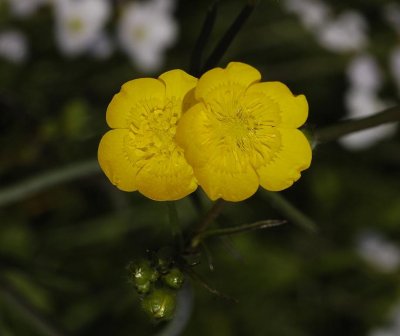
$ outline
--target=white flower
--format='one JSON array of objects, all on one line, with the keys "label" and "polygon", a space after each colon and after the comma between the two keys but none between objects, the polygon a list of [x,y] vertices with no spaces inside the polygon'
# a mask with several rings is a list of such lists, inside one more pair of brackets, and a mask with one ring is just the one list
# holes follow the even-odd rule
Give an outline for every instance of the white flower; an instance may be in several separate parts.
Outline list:
[{"label": "white flower", "polygon": [[367,262],[373,266],[377,269],[383,272],[392,272],[398,269],[400,262],[400,250],[398,246],[388,241],[380,235],[374,232],[370,232],[366,233],[362,233],[358,238],[357,244],[356,248],[359,255]]},{"label": "white flower", "polygon": [[27,58],[28,54],[28,48],[26,39],[24,35],[18,31],[14,30],[9,30],[7,31],[0,32],[0,56],[12,62],[17,63],[21,63]]},{"label": "white flower", "polygon": [[31,15],[35,13],[38,8],[43,4],[48,2],[48,0],[7,0],[10,6],[11,10],[12,13],[17,16],[22,17],[26,17]]},{"label": "white flower", "polygon": [[164,50],[175,42],[177,37],[177,25],[172,15],[172,9],[174,2],[171,0],[152,0],[145,2],[135,2],[127,4],[124,9],[118,25],[118,36],[121,47],[129,56],[139,69],[145,72],[151,72],[159,69],[162,65],[164,57]]},{"label": "white flower", "polygon": [[346,11],[334,20],[321,27],[322,28],[316,31],[318,42],[326,49],[339,53],[343,53],[351,51],[357,51],[362,50],[368,43],[366,32],[367,24],[364,18],[358,13],[354,11]]},{"label": "white flower", "polygon": [[105,34],[100,34],[96,40],[94,42],[90,49],[90,52],[95,58],[100,59],[105,59],[109,57],[110,57],[114,50],[114,46],[113,42],[108,35],[104,33]]},{"label": "white flower", "polygon": [[328,19],[330,15],[330,8],[326,4],[316,0],[285,0],[283,3],[287,10],[298,15],[303,25],[308,29],[314,29],[319,27],[323,25]]},{"label": "white flower", "polygon": [[367,90],[372,92],[376,92],[380,88],[382,84],[382,74],[375,59],[371,55],[367,54],[363,54],[357,56],[352,59],[347,68],[347,76],[352,87],[356,88],[360,90]]},{"label": "white flower", "polygon": [[[347,75],[350,83],[350,87],[345,96],[345,104],[348,112],[347,116],[351,118],[360,118],[369,116],[381,111],[390,105],[378,97],[378,91],[382,85],[382,74],[380,69],[374,58],[366,53],[355,57],[350,63],[347,69]],[[350,134],[343,137],[339,140],[342,145],[351,150],[360,150],[369,147],[379,141],[394,134],[396,130],[396,123],[385,124],[361,131]]]},{"label": "white flower", "polygon": [[69,56],[74,56],[89,51],[101,36],[103,28],[111,13],[109,1],[101,0],[55,0],[56,38],[59,46],[62,52]]}]

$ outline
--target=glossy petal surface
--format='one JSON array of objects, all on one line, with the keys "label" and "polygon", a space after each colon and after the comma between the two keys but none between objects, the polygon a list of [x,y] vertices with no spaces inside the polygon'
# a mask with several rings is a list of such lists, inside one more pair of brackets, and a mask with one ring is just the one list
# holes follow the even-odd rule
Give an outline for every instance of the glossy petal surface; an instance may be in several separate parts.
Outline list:
[{"label": "glossy petal surface", "polygon": [[209,71],[200,78],[195,91],[196,105],[192,106],[182,117],[178,125],[176,140],[184,150],[184,155],[192,167],[199,184],[212,200],[220,198],[230,201],[242,201],[255,193],[259,185],[269,190],[282,190],[292,185],[300,176],[300,172],[310,166],[311,156],[310,145],[305,137],[297,128],[305,122],[308,114],[308,103],[303,95],[295,97],[284,84],[277,82],[259,82],[261,76],[257,70],[243,63],[230,63],[226,69],[216,68]]},{"label": "glossy petal surface", "polygon": [[195,94],[196,100],[202,100],[208,103],[213,103],[217,104],[221,100],[230,100],[234,101],[241,97],[248,86],[261,80],[261,75],[258,70],[246,64],[237,62],[230,62],[226,69],[219,68],[215,68],[207,72],[202,76],[197,85]]},{"label": "glossy petal surface", "polygon": [[177,200],[182,198],[193,192],[197,187],[196,181],[193,175],[193,171],[186,161],[180,148],[171,154],[167,156],[163,155],[157,155],[150,159],[140,170],[137,175],[137,180],[138,190],[145,196],[154,200]]},{"label": "glossy petal surface", "polygon": [[261,186],[270,191],[279,191],[289,187],[300,178],[301,172],[310,166],[312,154],[311,148],[308,141],[302,132],[296,129],[280,129],[282,146],[273,159],[265,165],[257,169],[257,172],[260,178],[260,182]]},{"label": "glossy petal surface", "polygon": [[304,124],[308,116],[308,104],[304,95],[294,96],[285,84],[278,82],[264,82],[260,83],[257,83],[248,88],[247,94],[259,95],[269,106],[268,101],[277,104],[280,122],[279,127],[298,128]]},{"label": "glossy petal surface", "polygon": [[165,102],[165,85],[159,80],[151,78],[141,78],[132,80],[121,86],[121,91],[114,96],[107,109],[106,118],[108,125],[112,128],[129,128],[130,123],[137,118],[137,116],[148,110],[158,107],[164,106]]},{"label": "glossy petal surface", "polygon": [[100,142],[98,156],[101,167],[111,182],[123,191],[133,191],[138,190],[147,197],[156,200],[175,200],[184,197],[196,189],[197,183],[192,170],[184,157],[182,148],[175,141],[176,128],[186,103],[192,99],[197,79],[180,70],[172,70],[161,75],[159,79],[143,78],[130,81],[123,85],[120,92],[114,96],[107,110],[107,121],[110,127],[115,129],[107,133]]},{"label": "glossy petal surface", "polygon": [[136,166],[136,160],[137,160],[131,138],[128,130],[122,129],[108,131],[102,138],[98,150],[98,161],[103,171],[112,183],[118,188],[124,191],[133,191],[137,190],[136,180],[135,177],[138,169]]}]

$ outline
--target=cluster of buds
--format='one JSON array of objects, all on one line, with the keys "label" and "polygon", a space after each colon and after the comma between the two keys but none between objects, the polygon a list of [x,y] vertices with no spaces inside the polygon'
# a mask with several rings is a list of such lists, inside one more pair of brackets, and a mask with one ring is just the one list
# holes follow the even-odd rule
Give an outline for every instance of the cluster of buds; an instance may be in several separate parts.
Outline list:
[{"label": "cluster of buds", "polygon": [[184,280],[184,276],[180,269],[175,264],[172,259],[159,253],[150,259],[143,259],[128,265],[129,276],[142,300],[142,307],[144,311],[154,319],[158,321],[172,319],[176,305],[176,295],[178,290],[182,287]]}]

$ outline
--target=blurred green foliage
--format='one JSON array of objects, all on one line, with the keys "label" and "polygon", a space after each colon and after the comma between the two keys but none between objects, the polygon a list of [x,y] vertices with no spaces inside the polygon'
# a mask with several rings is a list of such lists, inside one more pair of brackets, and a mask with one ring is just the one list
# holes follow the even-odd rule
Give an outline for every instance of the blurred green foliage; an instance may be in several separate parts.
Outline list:
[{"label": "blurred green foliage", "polygon": [[[393,137],[360,152],[350,152],[336,143],[323,144],[314,151],[313,164],[297,184],[282,194],[318,224],[319,231],[313,235],[289,223],[279,227],[222,238],[210,239],[208,245],[213,261],[214,271],[210,271],[204,255],[197,271],[221,292],[237,299],[238,303],[214,296],[193,280],[193,311],[182,335],[194,336],[267,335],[279,336],[338,335],[366,335],[370,329],[384,324],[391,306],[400,298],[399,271],[383,273],[364,262],[356,253],[355,244],[358,233],[373,228],[400,244],[400,136]],[[171,229],[168,225],[166,204],[148,200],[137,194],[118,191],[100,173],[54,187],[0,209],[0,335],[41,335],[18,306],[18,298],[68,335],[154,335],[167,325],[152,323],[141,309],[138,296],[129,281],[125,266],[131,261],[144,256],[147,249],[156,250],[172,241]],[[112,96],[125,81],[142,75],[118,52],[111,59],[101,61],[86,57],[67,59],[58,52],[52,37],[52,15],[47,7],[28,20],[14,19],[0,11],[0,25],[19,27],[27,34],[30,46],[30,59],[20,66],[0,60],[0,184],[3,188],[38,173],[96,157],[98,141],[106,129],[105,110]],[[351,55],[337,55],[322,49],[294,16],[286,14],[279,1],[263,0],[220,63],[236,60],[244,61],[260,69],[265,79],[283,81],[296,92],[306,94],[310,104],[309,126],[318,128],[335,122],[344,116],[343,96],[346,90],[345,67]],[[168,52],[165,69],[187,68],[191,51],[210,2],[180,1],[176,14],[180,27],[179,43]],[[330,3],[336,11],[353,7],[366,15],[370,24],[371,51],[383,63],[396,36],[374,15],[387,0],[352,1]],[[261,192],[247,201],[225,206],[222,217],[224,224],[231,226],[271,218],[286,218],[263,199]],[[243,5],[243,1],[222,1],[210,45],[214,45]],[[184,230],[199,221],[196,209],[188,198],[178,202],[178,213]],[[393,83],[388,80],[383,96],[394,97]],[[204,208],[211,206],[201,195]]]}]

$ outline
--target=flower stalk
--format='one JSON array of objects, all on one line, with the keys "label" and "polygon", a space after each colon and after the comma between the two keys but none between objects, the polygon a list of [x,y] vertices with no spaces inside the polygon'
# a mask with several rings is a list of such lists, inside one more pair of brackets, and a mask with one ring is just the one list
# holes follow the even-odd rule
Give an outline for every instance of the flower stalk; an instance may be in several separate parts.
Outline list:
[{"label": "flower stalk", "polygon": [[270,204],[284,216],[290,222],[292,222],[302,228],[309,232],[313,233],[317,232],[318,228],[315,222],[307,216],[294,206],[288,201],[280,194],[275,192],[264,191],[258,194]]},{"label": "flower stalk", "polygon": [[189,243],[189,249],[192,250],[196,250],[196,249],[201,242],[201,239],[199,239],[206,229],[214,222],[221,212],[226,202],[222,199],[218,199],[213,205],[206,215],[204,217],[202,221],[200,221],[198,225],[194,230]]},{"label": "flower stalk", "polygon": [[206,46],[208,42],[214,26],[217,14],[218,5],[220,1],[216,0],[210,7],[207,12],[204,22],[192,53],[189,73],[196,77],[201,76],[201,67],[203,58],[203,54]]},{"label": "flower stalk", "polygon": [[400,106],[395,106],[370,116],[358,119],[354,119],[343,121],[335,125],[329,126],[315,131],[313,136],[313,140],[316,144],[323,143],[335,140],[345,135],[381,125],[382,124],[393,122],[400,122]]},{"label": "flower stalk", "polygon": [[246,224],[233,227],[219,229],[207,230],[202,232],[197,235],[191,243],[196,246],[209,237],[222,236],[230,235],[262,229],[278,226],[283,224],[288,221],[282,220],[264,220],[262,221],[258,221],[250,224]]},{"label": "flower stalk", "polygon": [[203,73],[212,68],[218,65],[218,64],[236,36],[240,31],[243,26],[255,8],[256,4],[256,1],[248,1],[226,32],[214,49],[209,57],[206,61],[202,70]]}]

